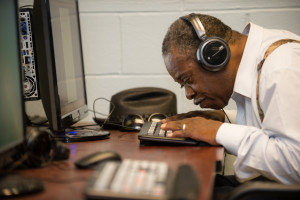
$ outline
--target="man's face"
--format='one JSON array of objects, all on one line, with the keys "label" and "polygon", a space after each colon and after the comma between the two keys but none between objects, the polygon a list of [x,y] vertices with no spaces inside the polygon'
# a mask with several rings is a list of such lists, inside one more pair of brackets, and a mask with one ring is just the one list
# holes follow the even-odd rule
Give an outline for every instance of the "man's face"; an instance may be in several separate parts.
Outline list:
[{"label": "man's face", "polygon": [[232,93],[233,89],[233,85],[227,70],[223,70],[218,72],[211,72],[204,69],[198,64],[196,60],[192,59],[187,60],[186,57],[182,56],[175,52],[171,52],[164,59],[165,64],[168,71],[174,80],[174,81],[179,83],[185,89],[186,99],[193,100],[195,105],[200,105],[200,107],[205,108],[219,109],[223,108],[227,105]]}]

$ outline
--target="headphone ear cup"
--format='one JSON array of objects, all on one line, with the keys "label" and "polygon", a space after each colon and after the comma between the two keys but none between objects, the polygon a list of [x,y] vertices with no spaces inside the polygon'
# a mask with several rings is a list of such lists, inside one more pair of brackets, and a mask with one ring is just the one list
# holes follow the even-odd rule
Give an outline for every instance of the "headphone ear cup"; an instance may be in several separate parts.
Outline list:
[{"label": "headphone ear cup", "polygon": [[59,141],[58,140],[55,144],[54,148],[53,159],[54,160],[65,160],[69,158],[70,150],[65,144]]},{"label": "headphone ear cup", "polygon": [[38,128],[32,127],[28,127],[26,133],[26,152],[28,155],[28,159],[27,157],[26,164],[30,167],[42,167],[52,159],[53,149],[54,144],[51,137],[50,132],[45,129]]},{"label": "headphone ear cup", "polygon": [[196,57],[199,64],[205,69],[209,71],[218,71],[222,70],[226,66],[229,61],[231,55],[229,46],[228,45],[226,41],[220,38],[216,37],[211,37],[200,43],[196,53]]}]

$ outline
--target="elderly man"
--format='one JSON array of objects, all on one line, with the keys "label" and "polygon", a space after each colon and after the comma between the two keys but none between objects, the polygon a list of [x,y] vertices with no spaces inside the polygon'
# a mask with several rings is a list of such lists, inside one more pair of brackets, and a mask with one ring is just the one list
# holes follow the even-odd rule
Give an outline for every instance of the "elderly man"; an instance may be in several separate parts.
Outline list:
[{"label": "elderly man", "polygon": [[208,142],[213,145],[222,145],[228,153],[238,156],[233,167],[238,181],[242,182],[262,176],[270,180],[288,184],[300,183],[300,56],[300,37],[287,31],[266,29],[251,23],[247,26],[242,34],[233,30],[218,19],[211,16],[193,13],[176,20],[169,28],[163,42],[162,49],[163,58],[167,69],[174,81],[179,83],[181,87],[185,89],[186,98],[203,108],[211,108],[219,111],[227,105],[230,97],[237,103],[237,110],[236,125],[203,117],[203,113],[198,111],[177,115],[164,120],[161,128],[165,130],[172,130],[168,137],[187,137]]}]

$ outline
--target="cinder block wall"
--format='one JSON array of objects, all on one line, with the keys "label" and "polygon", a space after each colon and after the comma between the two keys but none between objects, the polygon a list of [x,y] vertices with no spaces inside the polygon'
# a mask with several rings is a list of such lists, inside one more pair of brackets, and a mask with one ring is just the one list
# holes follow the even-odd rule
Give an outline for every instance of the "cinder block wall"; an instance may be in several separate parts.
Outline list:
[{"label": "cinder block wall", "polygon": [[[268,28],[286,29],[300,35],[300,27],[299,23],[300,15],[300,0],[243,0],[169,0],[80,0],[79,2],[84,59],[86,78],[88,100],[90,107],[94,99],[101,97],[110,98],[113,94],[128,88],[149,86],[166,88],[176,93],[178,101],[178,112],[184,112],[200,108],[193,105],[193,101],[188,101],[185,97],[184,89],[180,89],[179,85],[173,81],[166,71],[161,54],[161,43],[169,25],[180,16],[192,12],[198,12],[216,16],[234,29],[241,32],[249,21]],[[235,102],[230,102],[226,109],[229,110],[235,109]],[[103,103],[102,111],[108,112],[107,104]],[[101,105],[100,101],[97,105]]]},{"label": "cinder block wall", "polygon": [[[160,87],[168,89],[176,93],[178,102],[178,112],[185,112],[199,108],[185,98],[184,90],[180,88],[178,84],[174,82],[167,72],[164,65],[161,54],[161,43],[169,25],[180,16],[192,12],[198,12],[216,16],[234,29],[241,32],[249,21],[268,28],[286,29],[300,35],[300,27],[299,23],[300,15],[300,0],[181,0],[79,0],[81,27],[87,90],[88,104],[91,109],[96,98],[103,97],[109,99],[114,94],[122,90],[135,87]],[[109,107],[107,103],[103,102],[97,102],[97,111],[104,113],[109,113]],[[226,109],[233,110],[236,108],[234,102],[230,102]],[[33,0],[20,0],[22,5]]]}]

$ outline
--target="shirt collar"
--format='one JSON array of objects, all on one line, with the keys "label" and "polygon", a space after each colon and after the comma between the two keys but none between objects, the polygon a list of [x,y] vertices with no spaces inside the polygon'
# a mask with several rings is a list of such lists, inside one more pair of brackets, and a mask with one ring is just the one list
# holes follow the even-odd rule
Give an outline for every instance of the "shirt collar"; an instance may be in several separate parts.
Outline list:
[{"label": "shirt collar", "polygon": [[[247,40],[241,61],[238,69],[234,87],[234,92],[247,97],[251,98],[251,94],[254,82],[256,82],[257,68],[257,64],[260,60],[261,58],[260,51],[263,35],[263,28],[256,25],[252,23],[249,23],[245,28],[243,32],[243,34],[247,35],[248,36]],[[235,96],[233,93],[233,97]]]}]

